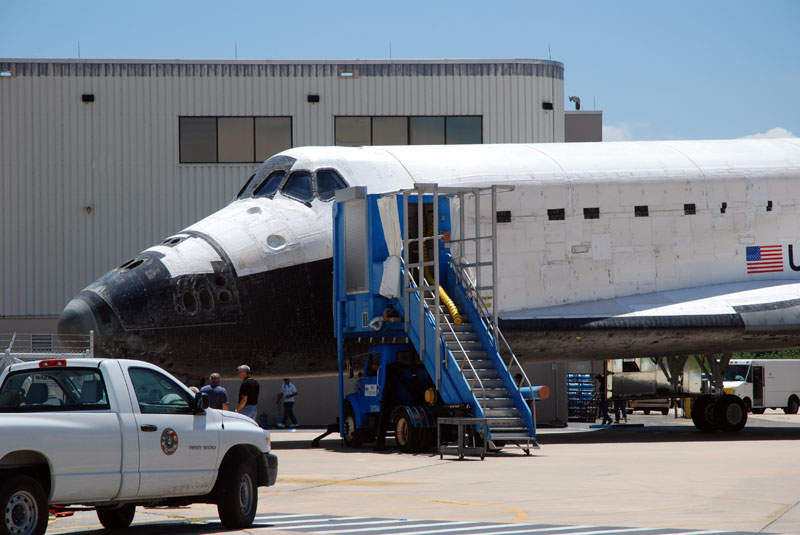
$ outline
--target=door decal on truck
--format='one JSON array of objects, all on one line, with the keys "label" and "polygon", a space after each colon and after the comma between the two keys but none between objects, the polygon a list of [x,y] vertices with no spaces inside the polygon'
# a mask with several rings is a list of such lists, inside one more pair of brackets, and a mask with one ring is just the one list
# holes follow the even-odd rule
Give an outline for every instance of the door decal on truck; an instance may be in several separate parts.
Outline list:
[{"label": "door decal on truck", "polygon": [[161,435],[160,441],[162,450],[166,455],[170,455],[174,454],[178,447],[179,441],[177,433],[171,428],[165,428]]}]

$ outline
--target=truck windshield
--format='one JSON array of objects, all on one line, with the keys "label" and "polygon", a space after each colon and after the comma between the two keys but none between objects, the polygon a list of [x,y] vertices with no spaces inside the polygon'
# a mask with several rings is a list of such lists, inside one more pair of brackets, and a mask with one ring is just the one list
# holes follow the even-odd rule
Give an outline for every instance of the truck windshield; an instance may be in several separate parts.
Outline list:
[{"label": "truck windshield", "polygon": [[40,412],[86,410],[109,410],[108,399],[102,378],[97,369],[63,368],[54,368],[46,369],[36,368],[17,372],[9,375],[0,389],[0,412]]},{"label": "truck windshield", "polygon": [[727,371],[724,378],[724,381],[744,381],[748,379],[748,374],[750,366],[749,364],[729,364]]}]

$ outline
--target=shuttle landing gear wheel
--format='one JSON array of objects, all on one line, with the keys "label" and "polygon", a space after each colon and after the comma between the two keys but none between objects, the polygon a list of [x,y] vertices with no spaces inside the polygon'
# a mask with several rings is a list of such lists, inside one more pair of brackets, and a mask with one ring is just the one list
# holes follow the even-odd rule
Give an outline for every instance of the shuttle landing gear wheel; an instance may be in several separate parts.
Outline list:
[{"label": "shuttle landing gear wheel", "polygon": [[746,405],[742,399],[734,395],[727,394],[718,399],[714,406],[714,421],[721,430],[728,432],[735,432],[740,430],[745,426],[747,419],[747,414]]},{"label": "shuttle landing gear wheel", "polygon": [[753,414],[764,414],[765,410],[765,408],[761,407],[763,408],[753,408],[751,409]]},{"label": "shuttle landing gear wheel", "polygon": [[717,426],[714,419],[715,398],[709,394],[698,397],[692,408],[692,419],[694,424],[699,431],[710,432],[716,430]]}]

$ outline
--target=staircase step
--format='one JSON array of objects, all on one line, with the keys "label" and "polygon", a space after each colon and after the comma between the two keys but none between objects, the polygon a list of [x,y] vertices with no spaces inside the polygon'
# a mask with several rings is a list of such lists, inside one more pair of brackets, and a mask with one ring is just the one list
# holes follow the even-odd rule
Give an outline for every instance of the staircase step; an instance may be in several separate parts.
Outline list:
[{"label": "staircase step", "polygon": [[463,342],[481,341],[479,337],[475,332],[471,331],[458,331],[454,334],[447,329],[443,329],[442,334],[443,338],[448,342],[456,339],[456,337]]},{"label": "staircase step", "polygon": [[520,418],[520,412],[518,408],[511,406],[513,407],[496,408],[490,407],[484,407],[484,413],[487,418]]},{"label": "staircase step", "polygon": [[529,431],[526,429],[519,432],[507,433],[491,431],[490,429],[491,436],[491,440],[519,441],[521,442],[530,440],[534,439],[530,435]]},{"label": "staircase step", "polygon": [[460,339],[456,340],[445,340],[447,347],[453,352],[461,352],[462,348],[470,353],[470,357],[474,353],[482,352],[488,355],[488,354],[483,348],[483,344],[478,340],[464,340]]},{"label": "staircase step", "polygon": [[489,418],[488,423],[490,429],[500,429],[508,433],[510,429],[527,429],[526,425],[522,418],[517,417],[513,418],[503,417],[505,418]]},{"label": "staircase step", "polygon": [[514,407],[512,398],[507,397],[490,397],[484,398],[480,397],[480,389],[478,389],[472,393],[474,393],[480,405],[485,409],[513,408]]}]

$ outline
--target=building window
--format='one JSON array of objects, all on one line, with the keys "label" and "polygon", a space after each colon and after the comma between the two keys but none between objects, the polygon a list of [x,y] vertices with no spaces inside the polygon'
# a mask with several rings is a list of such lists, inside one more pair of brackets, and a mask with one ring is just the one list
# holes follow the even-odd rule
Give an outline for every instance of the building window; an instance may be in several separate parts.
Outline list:
[{"label": "building window", "polygon": [[561,208],[562,209],[548,209],[547,212],[548,216],[548,220],[553,221],[560,221],[565,220],[565,209]]},{"label": "building window", "polygon": [[640,206],[635,206],[635,217],[648,217],[649,215],[649,209],[647,205],[638,205]]},{"label": "building window", "polygon": [[689,203],[685,204],[684,205],[684,214],[687,215],[695,215],[696,213],[696,206],[694,203],[688,204]]},{"label": "building window", "polygon": [[292,146],[292,121],[290,117],[179,117],[180,152],[179,159],[180,163],[254,163],[261,162],[273,155]]},{"label": "building window", "polygon": [[341,146],[441,144],[482,144],[482,116],[340,116],[335,118],[335,144]]},{"label": "building window", "polygon": [[337,117],[335,120],[335,144],[341,146],[356,146],[371,145],[371,129],[369,117]]},{"label": "building window", "polygon": [[446,117],[446,144],[482,144],[482,130],[481,117]]},{"label": "building window", "polygon": [[599,207],[592,207],[590,208],[585,208],[583,209],[584,213],[584,219],[599,219],[600,215],[600,211]]},{"label": "building window", "polygon": [[445,122],[444,117],[411,117],[410,122],[410,129],[409,144],[414,145],[434,145],[445,144]]},{"label": "building window", "polygon": [[262,162],[277,153],[292,147],[292,117],[255,117],[255,162]]},{"label": "building window", "polygon": [[408,119],[405,117],[372,117],[372,145],[403,145],[408,144]]}]

